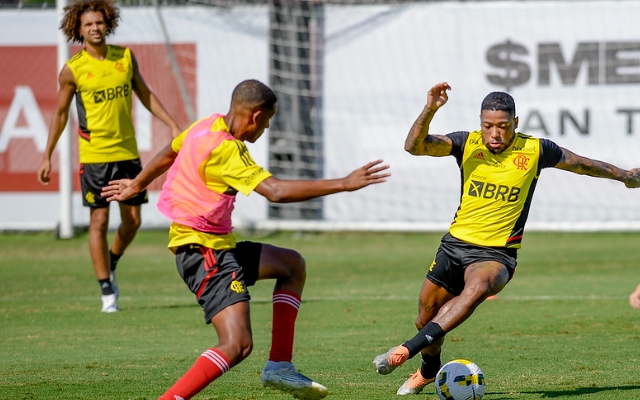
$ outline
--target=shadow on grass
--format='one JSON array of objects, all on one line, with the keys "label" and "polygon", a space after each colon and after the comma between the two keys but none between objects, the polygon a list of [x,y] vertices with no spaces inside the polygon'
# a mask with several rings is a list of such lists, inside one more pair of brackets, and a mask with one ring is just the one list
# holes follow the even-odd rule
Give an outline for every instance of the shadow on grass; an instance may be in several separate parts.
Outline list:
[{"label": "shadow on grass", "polygon": [[[515,393],[512,395],[523,394],[536,394],[540,395],[540,398],[557,398],[579,396],[610,391],[619,391],[640,390],[640,385],[629,385],[627,386],[617,386],[595,387],[588,387],[563,390],[548,390],[526,391]],[[511,394],[506,392],[488,392],[491,396],[491,400],[505,400],[512,399]],[[508,397],[494,397],[494,395],[505,395]]]}]

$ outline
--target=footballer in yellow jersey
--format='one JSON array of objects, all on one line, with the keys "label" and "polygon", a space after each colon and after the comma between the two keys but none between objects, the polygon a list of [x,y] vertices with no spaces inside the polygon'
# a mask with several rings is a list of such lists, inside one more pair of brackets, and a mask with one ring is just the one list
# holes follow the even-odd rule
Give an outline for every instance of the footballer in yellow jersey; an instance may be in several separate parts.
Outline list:
[{"label": "footballer in yellow jersey", "polygon": [[130,49],[106,44],[106,37],[115,31],[120,18],[119,8],[110,0],[78,0],[67,6],[60,27],[69,40],[83,44],[83,48],[66,62],[59,74],[59,88],[56,109],[50,123],[47,143],[38,173],[38,180],[45,186],[50,180],[52,153],[67,123],[70,105],[75,95],[77,104],[78,118],[80,173],[83,204],[90,208],[89,246],[94,270],[102,291],[102,312],[118,312],[118,289],[115,276],[115,269],[118,260],[134,238],[141,223],[140,205],[147,202],[146,191],[119,205],[122,223],[118,229],[110,249],[107,243],[107,231],[109,219],[109,204],[101,196],[101,188],[111,180],[135,177],[142,169],[139,158],[132,118],[132,97],[134,91],[143,105],[170,128],[175,138],[181,130],[143,80],[136,60]]},{"label": "footballer in yellow jersey", "polygon": [[343,178],[310,181],[278,179],[254,163],[243,142],[253,143],[260,138],[278,108],[276,94],[263,83],[253,79],[240,82],[232,92],[230,109],[226,115],[215,114],[196,122],[155,157],[134,180],[121,180],[103,188],[103,194],[111,200],[123,201],[140,192],[165,171],[167,175],[158,203],[158,209],[172,221],[169,246],[175,254],[178,272],[203,309],[205,321],[215,327],[219,343],[203,353],[183,376],[161,396],[159,400],[190,399],[249,355],[252,344],[248,287],[260,279],[274,279],[272,337],[269,358],[261,374],[262,385],[286,392],[297,398],[320,400],[329,394],[327,388],[297,371],[292,362],[294,328],[306,275],[304,258],[295,251],[265,244],[244,241],[236,244],[232,234],[231,214],[237,193],[249,194],[254,191],[272,202],[282,203],[302,201],[340,192],[357,190],[372,184],[384,182],[389,174],[384,172],[389,166],[380,166],[382,159],[369,163]]},{"label": "footballer in yellow jersey", "polygon": [[516,265],[516,260],[534,191],[542,169],[552,167],[580,174],[617,180],[631,188],[640,187],[640,169],[625,170],[604,162],[579,156],[549,140],[536,138],[517,132],[518,122],[513,98],[505,92],[492,92],[485,97],[480,108],[480,130],[439,135],[430,133],[429,126],[437,110],[448,101],[449,83],[443,82],[432,87],[427,96],[427,103],[409,131],[405,143],[405,150],[413,155],[454,156],[460,168],[461,182],[460,203],[448,232],[443,237],[434,259],[430,264],[419,295],[419,312],[416,322],[419,332],[414,337],[376,357],[373,362],[379,374],[388,374],[414,356],[421,353],[422,366],[399,387],[397,395],[417,394],[434,381],[441,364],[441,349],[446,334],[464,322],[484,300],[499,293],[512,278]]},{"label": "footballer in yellow jersey", "polygon": [[534,138],[517,132],[512,142],[504,151],[497,153],[488,150],[483,142],[481,130],[472,132],[455,132],[447,135],[452,143],[451,154],[456,158],[461,171],[461,200],[450,229],[451,235],[466,242],[482,246],[519,248],[528,214],[531,201],[538,178],[542,169],[555,166],[562,155],[560,147],[550,140]]},{"label": "footballer in yellow jersey", "polygon": [[132,103],[133,89],[132,85],[133,67],[130,49],[107,44],[107,53],[103,59],[94,58],[83,49],[66,62],[72,73],[76,83],[76,101],[79,124],[79,151],[81,163],[104,163],[137,159],[139,157],[132,119]]}]

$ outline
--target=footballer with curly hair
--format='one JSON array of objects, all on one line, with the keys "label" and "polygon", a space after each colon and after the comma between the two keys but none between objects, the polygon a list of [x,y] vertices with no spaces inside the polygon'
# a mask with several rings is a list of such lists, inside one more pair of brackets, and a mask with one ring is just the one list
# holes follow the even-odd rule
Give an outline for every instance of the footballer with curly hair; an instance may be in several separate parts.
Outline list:
[{"label": "footballer with curly hair", "polygon": [[71,102],[75,94],[78,119],[80,178],[84,205],[90,208],[89,247],[94,270],[102,292],[102,312],[118,312],[119,308],[117,303],[118,291],[115,275],[117,261],[133,240],[141,223],[141,204],[148,202],[146,192],[119,205],[122,223],[118,228],[110,248],[107,241],[107,233],[109,217],[109,204],[100,196],[102,187],[114,179],[133,178],[142,170],[132,118],[132,96],[134,92],[145,107],[171,129],[173,137],[179,136],[181,129],[146,84],[140,73],[136,59],[129,48],[107,44],[105,39],[117,29],[121,11],[109,0],[81,0],[66,7],[60,27],[70,41],[83,44],[83,48],[68,60],[59,73],[59,88],[56,108],[50,124],[47,144],[38,173],[38,180],[45,185],[49,183],[50,179],[52,153],[67,123]]}]

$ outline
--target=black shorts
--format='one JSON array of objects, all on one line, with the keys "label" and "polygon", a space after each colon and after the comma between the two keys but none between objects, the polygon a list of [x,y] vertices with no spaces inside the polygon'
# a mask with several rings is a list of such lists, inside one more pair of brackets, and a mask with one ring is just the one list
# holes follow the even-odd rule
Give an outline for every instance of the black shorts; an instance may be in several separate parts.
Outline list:
[{"label": "black shorts", "polygon": [[247,288],[254,285],[258,277],[258,270],[262,244],[253,242],[238,242],[235,249],[215,250],[200,245],[192,244],[179,247],[176,252],[176,263],[179,274],[192,292],[196,295],[196,299],[203,309],[206,324],[211,323],[211,318],[227,307],[239,302],[251,300]]},{"label": "black shorts", "polygon": [[434,260],[431,265],[426,275],[427,279],[435,284],[444,288],[450,293],[457,296],[461,294],[465,284],[464,279],[464,271],[467,266],[474,263],[484,261],[496,261],[506,266],[509,271],[509,281],[512,277],[516,267],[517,249],[498,247],[489,247],[476,245],[465,242],[454,237],[447,233],[442,239]]},{"label": "black shorts", "polygon": [[[101,196],[102,188],[107,185],[109,181],[126,178],[133,179],[139,174],[142,169],[140,159],[130,160],[117,162],[80,164],[80,179],[83,198],[83,205],[94,208],[104,208],[110,206],[106,199]],[[134,206],[148,203],[148,195],[146,189],[135,196],[121,203]]]}]

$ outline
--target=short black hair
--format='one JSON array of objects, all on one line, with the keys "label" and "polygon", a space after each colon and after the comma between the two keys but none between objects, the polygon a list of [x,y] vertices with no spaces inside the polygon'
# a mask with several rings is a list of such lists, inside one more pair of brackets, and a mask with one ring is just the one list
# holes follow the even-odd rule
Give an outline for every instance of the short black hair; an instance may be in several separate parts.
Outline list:
[{"label": "short black hair", "polygon": [[231,101],[232,105],[239,105],[250,108],[269,109],[274,109],[277,102],[277,98],[275,94],[268,86],[257,80],[253,79],[249,79],[241,82],[233,89]]},{"label": "short black hair", "polygon": [[512,96],[507,93],[503,92],[499,92],[495,91],[497,92],[492,92],[487,95],[482,102],[481,107],[481,112],[484,110],[490,110],[503,111],[508,112],[510,116],[515,117],[516,113],[515,102]]}]

